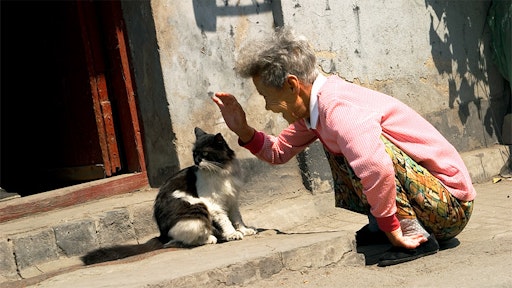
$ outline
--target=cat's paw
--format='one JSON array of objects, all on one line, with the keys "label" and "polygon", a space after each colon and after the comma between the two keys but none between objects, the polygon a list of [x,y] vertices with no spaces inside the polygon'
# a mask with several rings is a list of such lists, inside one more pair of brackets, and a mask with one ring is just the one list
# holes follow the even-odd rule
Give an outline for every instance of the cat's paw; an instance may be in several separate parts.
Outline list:
[{"label": "cat's paw", "polygon": [[257,234],[257,230],[253,228],[247,227],[239,227],[237,230],[241,232],[244,236],[248,236]]},{"label": "cat's paw", "polygon": [[205,244],[215,244],[217,243],[217,239],[214,235],[210,235],[206,241]]},{"label": "cat's paw", "polygon": [[230,241],[239,240],[243,239],[243,233],[237,230],[233,233],[224,237],[226,241]]}]

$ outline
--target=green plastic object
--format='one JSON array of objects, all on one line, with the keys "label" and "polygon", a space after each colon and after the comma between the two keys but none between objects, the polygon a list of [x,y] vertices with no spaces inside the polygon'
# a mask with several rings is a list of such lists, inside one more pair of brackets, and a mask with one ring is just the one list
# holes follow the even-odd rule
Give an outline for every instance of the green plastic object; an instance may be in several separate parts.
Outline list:
[{"label": "green plastic object", "polygon": [[505,79],[510,82],[512,78],[512,9],[512,0],[493,0],[488,15],[488,22],[491,32],[491,45],[493,60],[494,62]]}]

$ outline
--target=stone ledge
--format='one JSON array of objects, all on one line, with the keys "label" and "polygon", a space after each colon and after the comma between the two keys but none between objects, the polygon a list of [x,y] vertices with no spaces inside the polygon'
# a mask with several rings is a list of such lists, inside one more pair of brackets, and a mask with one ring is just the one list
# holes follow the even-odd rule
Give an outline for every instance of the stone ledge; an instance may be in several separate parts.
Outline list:
[{"label": "stone ledge", "polygon": [[[43,264],[58,261],[64,261],[75,258],[100,247],[106,247],[116,244],[127,244],[142,243],[157,235],[158,230],[152,218],[152,202],[135,203],[124,208],[118,208],[108,211],[104,211],[79,219],[68,220],[45,227],[34,227],[34,230],[6,235],[4,239],[0,239],[0,254],[3,258],[0,262],[0,275],[7,280],[15,280],[37,276],[61,268],[60,265],[45,265]],[[24,219],[25,222],[31,219]]]},{"label": "stone ledge", "polygon": [[489,148],[480,149],[462,153],[461,156],[467,167],[471,176],[473,183],[482,183],[489,180],[494,176],[498,175],[501,169],[507,161],[510,153],[508,150],[507,146],[501,145],[496,145]]}]

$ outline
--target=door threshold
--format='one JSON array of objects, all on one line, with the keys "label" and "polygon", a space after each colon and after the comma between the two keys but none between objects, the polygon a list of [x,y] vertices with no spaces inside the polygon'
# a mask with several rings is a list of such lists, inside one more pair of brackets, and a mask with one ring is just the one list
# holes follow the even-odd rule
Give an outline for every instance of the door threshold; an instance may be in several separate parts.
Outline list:
[{"label": "door threshold", "polygon": [[126,174],[80,184],[23,197],[16,198],[4,201],[0,201],[0,222],[8,221],[40,213],[71,206],[116,195],[127,193],[143,188],[149,185],[146,171],[138,173]]}]

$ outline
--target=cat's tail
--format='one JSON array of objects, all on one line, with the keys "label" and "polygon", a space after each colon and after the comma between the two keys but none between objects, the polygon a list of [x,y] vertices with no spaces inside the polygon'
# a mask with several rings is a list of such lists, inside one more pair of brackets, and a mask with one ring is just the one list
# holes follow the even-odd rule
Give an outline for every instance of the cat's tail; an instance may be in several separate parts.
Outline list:
[{"label": "cat's tail", "polygon": [[80,258],[85,265],[89,265],[111,261],[120,259],[145,253],[164,248],[164,247],[160,240],[156,237],[155,237],[142,244],[124,245],[119,245],[110,247],[100,248],[89,252],[85,255],[80,257]]}]

